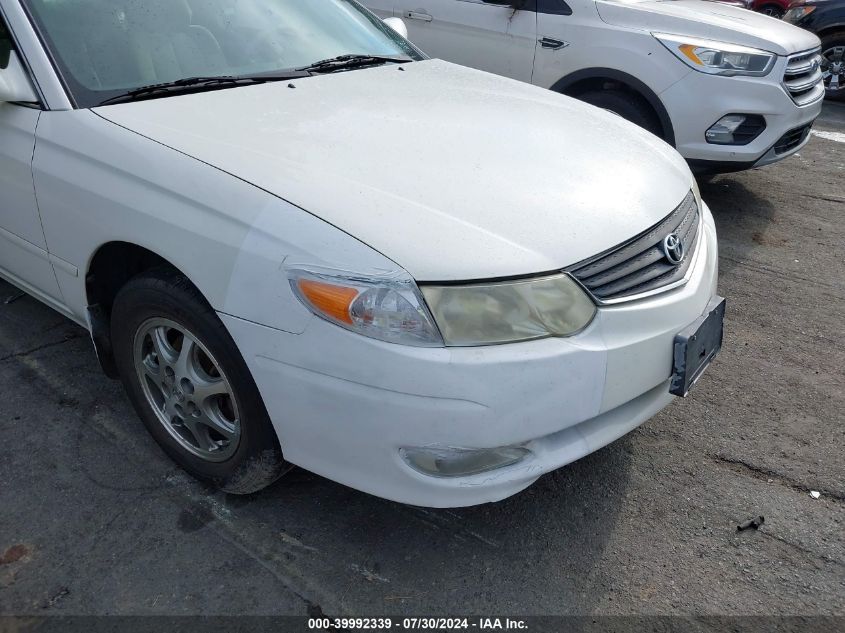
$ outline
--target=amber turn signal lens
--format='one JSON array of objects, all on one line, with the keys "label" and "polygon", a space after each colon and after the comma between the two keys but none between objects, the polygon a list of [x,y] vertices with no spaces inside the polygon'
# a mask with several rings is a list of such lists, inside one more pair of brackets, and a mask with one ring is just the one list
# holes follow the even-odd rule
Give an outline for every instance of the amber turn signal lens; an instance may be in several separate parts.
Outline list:
[{"label": "amber turn signal lens", "polygon": [[679,50],[694,63],[698,65],[702,65],[701,61],[698,57],[695,52],[696,46],[687,44],[679,46]]},{"label": "amber turn signal lens", "polygon": [[353,323],[350,313],[350,306],[357,297],[359,293],[357,289],[333,285],[315,280],[301,279],[297,282],[302,295],[312,304],[314,308],[331,318],[349,324]]}]

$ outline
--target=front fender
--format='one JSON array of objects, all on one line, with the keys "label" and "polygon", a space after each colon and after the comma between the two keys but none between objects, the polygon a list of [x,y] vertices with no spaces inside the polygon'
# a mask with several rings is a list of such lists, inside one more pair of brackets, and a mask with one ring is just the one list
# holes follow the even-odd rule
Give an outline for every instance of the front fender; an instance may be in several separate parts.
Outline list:
[{"label": "front fender", "polygon": [[[354,266],[392,268],[397,266],[357,240],[303,210],[236,177],[104,119],[89,110],[44,113],[38,129],[33,174],[49,252],[79,269],[79,274],[55,268],[68,310],[82,321],[87,321],[86,272],[101,245],[117,241],[137,245],[157,254],[188,276],[215,310],[267,326],[300,334],[313,316],[294,297],[281,266],[288,257],[337,268]],[[331,261],[316,257],[317,253],[330,253]]]}]

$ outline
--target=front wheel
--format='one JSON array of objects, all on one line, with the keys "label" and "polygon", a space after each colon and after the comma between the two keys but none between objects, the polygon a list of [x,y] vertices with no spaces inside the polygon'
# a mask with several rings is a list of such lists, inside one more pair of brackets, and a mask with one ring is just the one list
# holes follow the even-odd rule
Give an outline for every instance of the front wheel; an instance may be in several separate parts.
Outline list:
[{"label": "front wheel", "polygon": [[600,108],[608,110],[633,123],[659,137],[663,139],[662,127],[658,118],[649,104],[641,96],[621,90],[610,89],[589,92],[574,96],[575,98]]},{"label": "front wheel", "polygon": [[270,484],[290,468],[283,458],[278,441],[256,386],[235,344],[214,311],[186,278],[170,269],[156,269],[134,278],[118,294],[112,310],[112,338],[117,366],[130,399],[149,432],[171,458],[195,477],[208,481],[228,492],[240,494],[252,493]]},{"label": "front wheel", "polygon": [[826,98],[845,101],[845,32],[839,32],[826,37],[822,38],[822,61],[821,68],[826,91]]}]

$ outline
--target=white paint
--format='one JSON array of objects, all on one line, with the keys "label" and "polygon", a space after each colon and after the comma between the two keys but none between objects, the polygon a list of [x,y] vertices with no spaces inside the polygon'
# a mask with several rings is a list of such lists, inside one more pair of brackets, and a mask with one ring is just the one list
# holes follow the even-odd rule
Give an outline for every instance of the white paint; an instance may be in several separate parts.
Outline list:
[{"label": "white paint", "polygon": [[[549,339],[518,344],[469,348],[415,348],[384,343],[352,334],[321,319],[313,319],[301,334],[279,332],[221,314],[221,318],[241,350],[262,395],[289,462],[351,487],[396,501],[430,507],[466,506],[499,500],[524,489],[543,474],[575,461],[630,432],[672,401],[668,388],[674,337],[701,314],[716,290],[717,252],[712,218],[705,206],[703,256],[697,259],[689,282],[683,288],[650,299],[599,311],[598,319],[583,333],[570,339]],[[533,453],[526,462],[492,472],[457,478],[428,477],[411,469],[398,454],[404,446],[503,446],[523,444]]]},{"label": "white paint", "polygon": [[[418,505],[463,506],[501,499],[530,485],[539,476],[589,454],[635,428],[672,401],[667,387],[675,335],[700,316],[716,291],[717,249],[712,216],[703,204],[702,240],[686,286],[650,298],[601,310],[591,326],[576,337],[463,349],[407,347],[366,338],[315,318],[294,299],[281,269],[283,262],[329,264],[362,274],[386,268],[424,280],[473,279],[538,273],[563,267],[626,241],[670,214],[695,184],[688,167],[672,148],[614,115],[536,87],[435,60],[327,75],[286,82],[90,109],[37,112],[38,125],[0,127],[0,149],[23,140],[23,183],[34,185],[40,216],[31,205],[0,205],[0,229],[11,235],[17,226],[44,227],[43,265],[53,262],[65,311],[83,320],[86,306],[85,282],[93,255],[107,241],[128,241],[154,251],[185,273],[218,313],[252,372],[288,460],[326,477],[381,496]],[[401,446],[503,446],[526,445],[532,456],[514,467],[455,479],[427,477],[411,469],[399,456]],[[206,504],[231,533],[236,518],[218,495]],[[0,275],[30,269],[22,255],[13,256]],[[17,158],[0,152],[0,173],[7,173]],[[48,283],[32,281],[26,289],[45,295]],[[360,567],[355,571],[381,583],[389,580]]]},{"label": "white paint", "polygon": [[293,81],[294,90],[285,82],[97,108],[97,114],[255,184],[347,232],[400,265],[416,279],[426,281],[463,280],[529,274],[563,268],[616,245],[656,224],[681,202],[694,183],[688,168],[672,148],[617,116],[551,92],[432,59],[399,67],[392,65]]},{"label": "white paint", "polygon": [[845,143],[845,133],[840,132],[836,132],[817,130],[813,129],[815,130],[811,130],[811,134],[816,137],[831,141],[842,143]]},{"label": "white paint", "polygon": [[[794,26],[747,10],[712,2],[641,0],[624,1],[568,0],[572,15],[514,9],[502,2],[439,0],[364,0],[364,4],[382,16],[394,15],[405,18],[410,40],[431,56],[548,88],[576,74],[604,67],[641,81],[665,108],[673,127],[676,149],[687,159],[739,162],[759,166],[784,159],[798,149],[777,156],[770,148],[788,131],[812,122],[821,111],[824,89],[818,72],[813,103],[798,107],[781,85],[788,56],[820,47],[818,36]],[[657,31],[690,40],[706,40],[714,46],[740,45],[776,54],[772,70],[763,77],[714,75],[694,70],[651,35]],[[703,131],[730,111],[765,115],[767,127],[756,139],[744,146],[713,145],[706,142]],[[542,39],[553,39],[545,47],[537,44]]]}]

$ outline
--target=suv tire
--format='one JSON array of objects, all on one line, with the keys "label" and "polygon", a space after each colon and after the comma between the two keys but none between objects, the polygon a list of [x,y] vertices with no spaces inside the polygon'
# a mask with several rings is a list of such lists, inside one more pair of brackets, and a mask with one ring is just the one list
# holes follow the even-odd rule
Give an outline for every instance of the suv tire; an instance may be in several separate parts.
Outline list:
[{"label": "suv tire", "polygon": [[607,90],[593,91],[575,95],[575,98],[590,104],[610,111],[663,139],[662,127],[658,118],[649,104],[643,98],[636,94],[620,90]]}]

